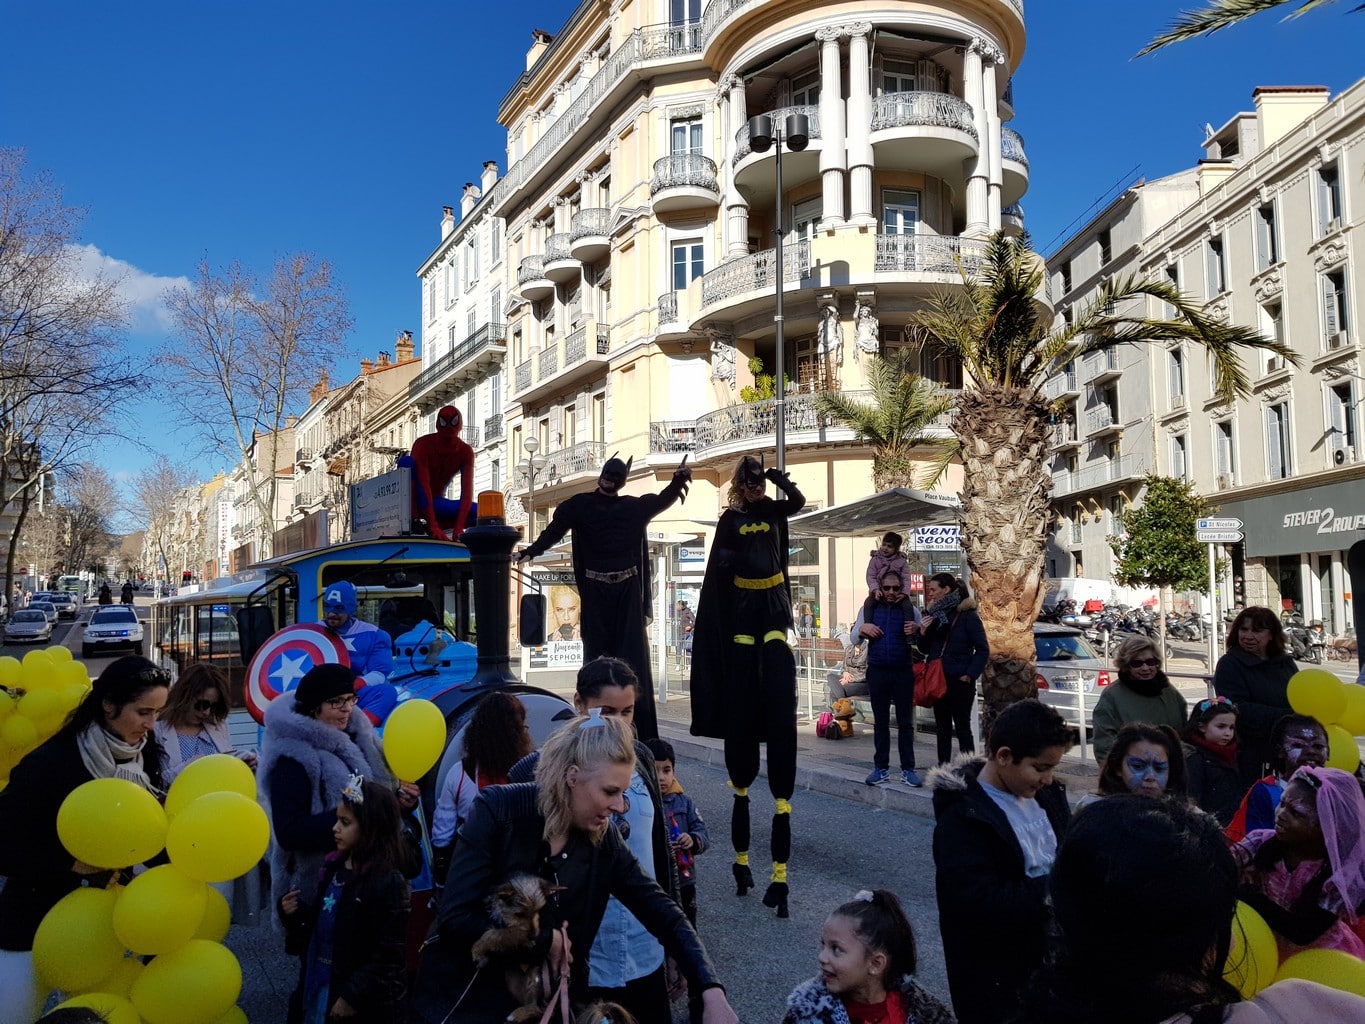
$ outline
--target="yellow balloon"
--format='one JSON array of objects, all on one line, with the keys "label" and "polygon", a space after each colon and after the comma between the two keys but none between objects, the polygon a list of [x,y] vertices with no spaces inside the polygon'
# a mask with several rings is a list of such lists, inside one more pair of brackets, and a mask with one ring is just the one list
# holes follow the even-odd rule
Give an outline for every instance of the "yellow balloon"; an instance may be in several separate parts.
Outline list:
[{"label": "yellow balloon", "polygon": [[86,694],[90,692],[90,686],[88,682],[75,683],[67,681],[59,691],[64,705],[69,711],[75,709],[85,698]]},{"label": "yellow balloon", "polygon": [[1346,709],[1346,695],[1342,681],[1324,669],[1305,669],[1296,673],[1290,678],[1287,689],[1287,695],[1291,706],[1297,713],[1312,716],[1325,725],[1336,722]]},{"label": "yellow balloon", "polygon": [[235,1006],[214,1024],[248,1024],[248,1019],[244,1011],[239,1006]]},{"label": "yellow balloon", "polygon": [[192,939],[182,947],[153,959],[134,983],[131,996],[133,1004],[147,1024],[214,1024],[230,1011],[240,994],[242,982],[241,967],[233,954],[222,945],[201,939]]},{"label": "yellow balloon", "polygon": [[1339,950],[1311,949],[1290,956],[1281,966],[1275,980],[1300,979],[1314,982],[1365,997],[1365,961]]},{"label": "yellow balloon", "polygon": [[194,936],[205,912],[208,888],[204,883],[187,877],[173,865],[160,865],[138,875],[119,895],[114,911],[113,922],[116,934],[127,948],[141,955],[156,955],[176,949]]},{"label": "yellow balloon", "polygon": [[73,663],[73,654],[68,648],[58,645],[47,647],[44,652],[53,661],[54,665],[59,666],[63,663]]},{"label": "yellow balloon", "polygon": [[52,660],[44,651],[34,650],[26,654],[20,666],[19,675],[19,684],[26,689],[37,689],[51,685],[55,680],[55,666]]},{"label": "yellow balloon", "polygon": [[63,706],[62,696],[55,689],[45,688],[28,691],[18,703],[16,710],[18,714],[22,715],[37,725],[62,714]]},{"label": "yellow balloon", "polygon": [[143,969],[143,963],[135,957],[127,956],[121,958],[111,973],[94,985],[89,987],[89,991],[120,996],[127,1000],[130,996],[131,987]]},{"label": "yellow balloon", "polygon": [[204,913],[192,937],[215,942],[222,942],[227,934],[231,924],[231,910],[225,897],[216,888],[205,886],[207,896]]},{"label": "yellow balloon", "polygon": [[447,729],[444,717],[434,703],[428,700],[414,699],[400,703],[390,715],[385,723],[383,741],[385,758],[393,772],[401,781],[416,782],[424,776],[440,757],[447,739]]},{"label": "yellow balloon", "polygon": [[90,686],[90,679],[87,666],[82,662],[70,661],[56,666],[56,673],[61,680],[68,684],[79,684],[88,690]]},{"label": "yellow balloon", "polygon": [[255,776],[248,765],[238,758],[227,754],[215,754],[193,760],[177,775],[168,792],[165,806],[168,817],[173,818],[184,808],[203,795],[216,792],[236,792],[254,801],[257,795]]},{"label": "yellow balloon", "polygon": [[110,891],[94,888],[79,888],[65,896],[52,907],[40,922],[34,937],[32,953],[34,969],[40,979],[53,988],[69,991],[88,990],[113,971],[124,954],[124,948],[114,932],[112,917],[117,895]]},{"label": "yellow balloon", "polygon": [[1345,729],[1338,725],[1330,725],[1326,727],[1329,744],[1329,755],[1326,762],[1326,767],[1337,768],[1353,774],[1360,765],[1360,754],[1356,739]]},{"label": "yellow balloon", "polygon": [[1353,735],[1358,736],[1365,735],[1365,686],[1346,684],[1343,689],[1346,694],[1346,706],[1345,710],[1336,723]]},{"label": "yellow balloon", "polygon": [[21,753],[26,752],[38,744],[38,733],[34,723],[27,718],[18,714],[11,714],[0,725],[0,744],[9,749]]},{"label": "yellow balloon", "polygon": [[166,848],[173,864],[187,875],[205,882],[222,882],[237,878],[254,868],[264,855],[269,841],[269,825],[265,813],[259,804],[237,792],[214,792],[200,797],[179,811],[171,823],[166,836]]},{"label": "yellow balloon", "polygon": [[1232,928],[1232,941],[1223,972],[1224,979],[1234,986],[1245,998],[1250,999],[1273,981],[1279,964],[1278,948],[1272,931],[1259,913],[1245,903],[1237,901]]},{"label": "yellow balloon", "polygon": [[151,793],[135,783],[121,779],[94,779],[73,790],[62,803],[57,816],[58,835],[66,849],[78,860],[100,868],[120,868],[142,863],[162,850],[166,843],[167,822],[164,810]]},{"label": "yellow balloon", "polygon": [[0,656],[0,685],[11,688],[17,685],[19,680],[20,662],[12,656]]},{"label": "yellow balloon", "polygon": [[73,997],[58,1005],[55,1009],[72,1008],[87,1008],[97,1011],[108,1024],[140,1024],[140,1018],[132,1003],[126,997],[106,992],[84,994]]}]

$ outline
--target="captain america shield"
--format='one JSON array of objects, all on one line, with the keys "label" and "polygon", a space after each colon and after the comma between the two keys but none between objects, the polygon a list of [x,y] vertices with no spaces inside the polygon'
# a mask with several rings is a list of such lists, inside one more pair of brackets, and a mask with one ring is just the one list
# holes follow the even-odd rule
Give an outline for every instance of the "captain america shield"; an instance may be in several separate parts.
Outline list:
[{"label": "captain america shield", "polygon": [[250,714],[258,724],[262,724],[266,707],[280,694],[295,689],[300,679],[315,665],[330,663],[351,665],[342,637],[317,624],[305,623],[287,626],[271,636],[252,658],[246,673],[245,700]]}]

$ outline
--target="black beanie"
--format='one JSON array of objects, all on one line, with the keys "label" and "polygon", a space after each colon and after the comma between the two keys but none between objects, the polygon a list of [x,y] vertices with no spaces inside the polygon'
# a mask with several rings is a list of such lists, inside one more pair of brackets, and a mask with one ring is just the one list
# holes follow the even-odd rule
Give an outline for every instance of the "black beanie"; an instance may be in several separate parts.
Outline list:
[{"label": "black beanie", "polygon": [[355,692],[355,672],[350,666],[333,663],[324,663],[315,666],[302,677],[295,691],[295,710],[301,713],[311,713],[328,700]]}]

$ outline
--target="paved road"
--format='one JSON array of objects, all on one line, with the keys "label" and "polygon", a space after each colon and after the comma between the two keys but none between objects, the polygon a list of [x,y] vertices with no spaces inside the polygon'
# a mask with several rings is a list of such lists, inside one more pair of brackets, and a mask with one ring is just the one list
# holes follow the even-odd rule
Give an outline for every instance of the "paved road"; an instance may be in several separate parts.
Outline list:
[{"label": "paved road", "polygon": [[[890,888],[900,896],[919,938],[920,981],[946,1001],[947,993],[934,900],[931,850],[932,822],[914,815],[874,808],[817,792],[798,792],[794,801],[791,918],[781,921],[759,901],[765,882],[742,899],[735,897],[730,880],[729,799],[724,770],[691,762],[680,755],[679,778],[706,818],[714,846],[699,859],[699,928],[741,1021],[759,1023],[779,1020],[792,987],[815,974],[820,929],[828,912],[861,888]],[[234,927],[226,942],[242,962],[245,982],[240,1004],[252,1021],[282,1021],[286,997],[295,980],[296,961],[283,955],[281,939],[268,927]],[[754,790],[753,862],[756,878],[767,878],[770,801],[760,783]]]}]

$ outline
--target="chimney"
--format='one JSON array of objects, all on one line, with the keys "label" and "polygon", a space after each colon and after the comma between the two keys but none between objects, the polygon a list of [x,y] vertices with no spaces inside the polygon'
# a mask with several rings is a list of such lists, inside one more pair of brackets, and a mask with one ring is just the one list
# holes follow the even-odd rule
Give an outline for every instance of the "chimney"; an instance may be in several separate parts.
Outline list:
[{"label": "chimney", "polygon": [[478,186],[474,185],[473,183],[467,182],[464,186],[463,194],[461,200],[461,219],[467,218],[477,204],[482,194]]},{"label": "chimney", "polygon": [[325,397],[329,389],[329,379],[327,371],[325,369],[320,373],[318,382],[310,389],[309,396],[310,404],[314,403]]},{"label": "chimney", "polygon": [[1306,119],[1329,103],[1331,94],[1326,86],[1263,86],[1255,88],[1253,95],[1259,126],[1261,148],[1266,149],[1285,136]]},{"label": "chimney", "polygon": [[532,33],[533,42],[527,54],[526,65],[527,70],[531,69],[539,58],[549,46],[553,40],[553,35],[541,29],[534,29]]},{"label": "chimney", "polygon": [[381,369],[390,366],[392,362],[390,353],[386,351],[379,351],[375,367],[377,369]]},{"label": "chimney", "polygon": [[496,161],[486,161],[483,165],[480,183],[482,190],[485,194],[491,189],[498,179],[498,166]]},{"label": "chimney", "polygon": [[453,208],[447,205],[443,207],[443,217],[441,223],[441,237],[443,241],[446,238],[451,234],[455,227],[456,222],[453,213]]},{"label": "chimney", "polygon": [[414,346],[410,329],[398,333],[395,342],[395,360],[401,364],[414,358]]},{"label": "chimney", "polygon": [[1235,163],[1230,159],[1212,160],[1208,158],[1198,161],[1197,176],[1200,195],[1206,196],[1234,174],[1238,169]]},{"label": "chimney", "polygon": [[373,364],[371,360],[362,358],[360,361],[361,374],[368,374],[372,372]]}]

